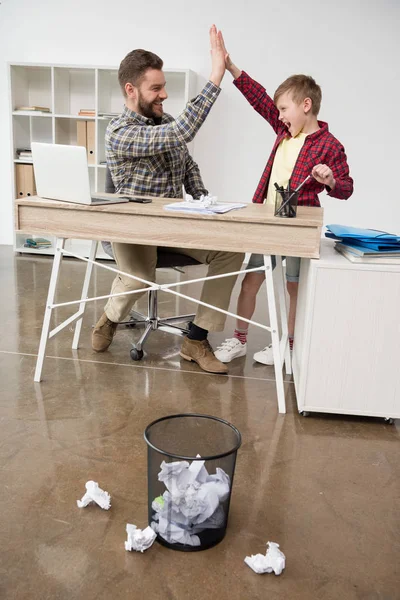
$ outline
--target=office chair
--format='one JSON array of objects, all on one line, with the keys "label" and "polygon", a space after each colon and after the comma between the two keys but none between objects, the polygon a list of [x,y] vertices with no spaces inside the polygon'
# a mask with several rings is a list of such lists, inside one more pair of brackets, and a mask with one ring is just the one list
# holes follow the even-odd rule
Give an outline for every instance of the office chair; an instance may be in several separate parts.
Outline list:
[{"label": "office chair", "polygon": [[[144,354],[143,347],[151,332],[157,330],[167,331],[176,335],[186,335],[189,331],[191,323],[195,315],[191,314],[161,318],[158,315],[158,290],[150,290],[148,293],[148,306],[147,315],[135,311],[131,311],[129,320],[118,325],[134,328],[144,327],[144,331],[137,343],[133,344],[130,353],[132,360],[138,361],[142,359]],[[157,264],[156,268],[171,268],[179,270],[182,267],[201,264],[197,260],[183,254],[178,254],[165,247],[158,247],[157,260]],[[110,170],[106,168],[105,192],[110,193],[115,193],[115,188],[112,180]],[[107,255],[114,259],[111,243],[103,240],[102,245],[103,249]],[[186,326],[178,325],[178,323],[186,323]]]}]

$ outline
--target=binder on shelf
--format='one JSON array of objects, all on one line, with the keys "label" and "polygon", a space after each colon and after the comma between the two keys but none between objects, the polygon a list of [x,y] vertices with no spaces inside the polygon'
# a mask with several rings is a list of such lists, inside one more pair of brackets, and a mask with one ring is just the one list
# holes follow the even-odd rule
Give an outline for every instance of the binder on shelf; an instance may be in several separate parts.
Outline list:
[{"label": "binder on shelf", "polygon": [[77,120],[77,145],[80,146],[87,147],[87,121],[83,120],[79,120],[78,122]]},{"label": "binder on shelf", "polygon": [[96,164],[95,149],[95,121],[77,120],[77,145],[85,147],[87,150],[87,154],[88,164]]},{"label": "binder on shelf", "polygon": [[16,164],[16,197],[19,198],[28,196],[32,196],[36,195],[36,189],[34,175],[33,165],[25,164]]},{"label": "binder on shelf", "polygon": [[88,164],[96,164],[95,147],[95,121],[86,121],[87,131],[87,152]]},{"label": "binder on shelf", "polygon": [[24,173],[23,168],[25,165],[21,164],[17,164],[16,167],[16,198],[24,197],[25,195],[24,191],[25,189]]}]

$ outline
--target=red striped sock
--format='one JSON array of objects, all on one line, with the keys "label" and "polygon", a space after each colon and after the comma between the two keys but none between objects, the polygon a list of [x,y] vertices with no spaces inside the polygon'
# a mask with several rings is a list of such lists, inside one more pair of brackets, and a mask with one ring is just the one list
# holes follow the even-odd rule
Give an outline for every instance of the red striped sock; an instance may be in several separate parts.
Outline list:
[{"label": "red striped sock", "polygon": [[235,329],[234,334],[234,338],[238,339],[243,345],[247,343],[247,337],[248,331],[249,330]]}]

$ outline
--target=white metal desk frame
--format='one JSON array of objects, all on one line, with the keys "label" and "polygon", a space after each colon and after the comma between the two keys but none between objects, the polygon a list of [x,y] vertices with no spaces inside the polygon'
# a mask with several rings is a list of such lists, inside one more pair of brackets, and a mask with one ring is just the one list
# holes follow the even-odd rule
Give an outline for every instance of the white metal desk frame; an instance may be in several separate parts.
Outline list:
[{"label": "white metal desk frame", "polygon": [[[282,370],[284,364],[287,375],[292,373],[290,351],[288,341],[288,330],[285,291],[281,256],[276,256],[277,283],[282,335],[279,335],[277,310],[275,296],[271,257],[265,254],[264,259],[265,276],[270,322],[270,327],[242,317],[234,313],[218,308],[176,291],[172,288],[193,283],[235,275],[245,272],[259,271],[260,267],[215,276],[194,279],[187,281],[160,285],[145,280],[95,261],[98,241],[92,241],[88,259],[63,249],[67,238],[57,237],[52,269],[40,342],[34,378],[34,382],[40,382],[47,344],[48,340],[54,336],[71,323],[77,320],[71,349],[78,349],[82,322],[87,302],[105,299],[116,296],[147,292],[151,290],[161,290],[213,309],[217,311],[242,320],[271,332],[278,405],[279,413],[285,413],[286,409]],[[55,296],[63,254],[74,257],[87,262],[87,266],[80,300],[54,304]],[[146,287],[134,291],[89,298],[87,297],[93,265],[121,274],[144,283]],[[50,322],[53,309],[74,304],[80,304],[77,312],[50,331]]]}]

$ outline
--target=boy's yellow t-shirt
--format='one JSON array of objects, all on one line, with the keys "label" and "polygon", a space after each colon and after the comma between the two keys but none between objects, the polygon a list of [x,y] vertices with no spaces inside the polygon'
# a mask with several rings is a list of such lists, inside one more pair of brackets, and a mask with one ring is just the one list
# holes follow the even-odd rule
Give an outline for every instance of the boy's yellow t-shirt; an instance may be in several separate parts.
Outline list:
[{"label": "boy's yellow t-shirt", "polygon": [[300,132],[296,137],[284,138],[277,148],[270,177],[266,199],[265,203],[275,205],[276,192],[275,183],[286,188],[290,178],[298,156],[306,138],[307,134]]}]

